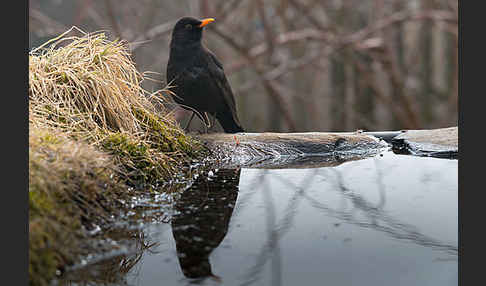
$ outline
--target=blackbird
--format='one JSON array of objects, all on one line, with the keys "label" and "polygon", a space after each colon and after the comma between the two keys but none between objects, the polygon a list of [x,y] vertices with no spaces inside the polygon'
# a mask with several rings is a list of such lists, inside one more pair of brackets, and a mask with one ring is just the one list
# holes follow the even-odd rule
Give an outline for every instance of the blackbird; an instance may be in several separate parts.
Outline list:
[{"label": "blackbird", "polygon": [[[167,83],[171,86],[170,90],[175,94],[174,100],[184,108],[195,112],[208,126],[207,113],[215,117],[219,122],[226,133],[231,133],[244,132],[237,115],[234,97],[230,86],[224,73],[223,67],[214,54],[205,47],[201,42],[203,27],[215,20],[210,18],[200,20],[190,17],[183,17],[177,21],[173,29],[170,45],[170,53],[167,68]],[[193,112],[188,125],[194,116]],[[206,113],[206,119],[201,115]]]}]

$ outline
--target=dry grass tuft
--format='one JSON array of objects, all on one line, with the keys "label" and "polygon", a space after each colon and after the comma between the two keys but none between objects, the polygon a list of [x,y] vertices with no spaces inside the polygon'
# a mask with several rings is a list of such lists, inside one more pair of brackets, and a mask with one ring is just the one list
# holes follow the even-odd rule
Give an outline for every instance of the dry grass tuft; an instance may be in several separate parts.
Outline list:
[{"label": "dry grass tuft", "polygon": [[[29,59],[29,92],[31,123],[44,123],[55,127],[59,127],[68,132],[83,132],[83,135],[92,134],[94,129],[100,128],[105,130],[135,132],[139,129],[139,122],[132,112],[132,108],[151,108],[144,96],[145,92],[140,86],[142,77],[130,59],[127,48],[122,41],[108,42],[103,33],[87,34],[83,37],[62,37],[50,45],[49,49],[39,49],[31,52]],[[58,46],[66,41],[70,42],[65,46],[58,48]],[[49,118],[50,120],[40,120]]]},{"label": "dry grass tuft", "polygon": [[[174,170],[169,161],[178,162],[195,151],[197,143],[186,136],[170,115],[152,100],[157,99],[159,103],[164,100],[154,94],[150,94],[139,85],[145,79],[137,70],[131,59],[127,43],[123,41],[108,41],[103,33],[84,34],[80,36],[66,36],[74,27],[65,33],[52,40],[48,48],[40,47],[29,54],[29,122],[33,128],[60,130],[75,139],[87,141],[105,150],[118,156],[117,160],[127,167],[126,174],[138,173],[135,179],[146,181],[151,177],[167,178]],[[126,147],[130,150],[121,149]],[[143,169],[134,170],[139,167]]]}]

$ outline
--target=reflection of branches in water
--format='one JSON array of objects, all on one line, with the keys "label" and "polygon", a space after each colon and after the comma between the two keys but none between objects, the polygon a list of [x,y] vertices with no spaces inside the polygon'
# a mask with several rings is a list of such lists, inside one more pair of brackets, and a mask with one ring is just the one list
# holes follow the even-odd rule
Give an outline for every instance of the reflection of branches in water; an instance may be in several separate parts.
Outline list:
[{"label": "reflection of branches in water", "polygon": [[143,231],[135,235],[139,236],[135,239],[136,244],[134,254],[130,257],[124,257],[120,262],[120,268],[119,273],[127,273],[140,261],[143,256],[143,254],[147,252],[156,255],[157,251],[151,249],[161,244],[158,242],[151,242],[145,239],[145,234]]},{"label": "reflection of branches in water", "polygon": [[[157,251],[153,248],[155,248],[161,244],[159,241],[151,242],[145,239],[141,239],[136,241],[136,248],[135,246],[136,251],[133,257],[126,257],[121,261],[119,262],[121,270],[120,269],[120,274],[126,274],[130,272],[130,276],[140,278],[140,270],[142,266],[142,263],[138,263],[142,260],[144,254],[148,253],[153,254],[157,254],[161,251]],[[145,238],[145,234],[142,230],[139,236]]]},{"label": "reflection of branches in water", "polygon": [[280,248],[278,243],[277,232],[275,229],[276,219],[276,211],[273,202],[272,196],[269,185],[268,187],[263,187],[262,192],[264,204],[266,205],[266,223],[268,234],[269,235],[268,240],[271,245],[269,247],[273,249],[272,270],[272,285],[281,285],[281,261]]},{"label": "reflection of branches in water", "polygon": [[386,203],[386,194],[385,185],[383,181],[383,173],[382,169],[378,165],[378,161],[375,156],[373,162],[375,163],[375,167],[377,175],[376,181],[379,193],[380,199],[380,200],[376,207],[378,210],[382,210],[384,207]]},{"label": "reflection of branches in water", "polygon": [[[458,251],[457,247],[443,243],[435,239],[422,234],[415,226],[398,221],[384,212],[383,208],[386,201],[384,186],[382,183],[382,173],[379,171],[377,180],[380,193],[380,202],[375,206],[364,198],[345,187],[342,174],[337,169],[332,169],[338,179],[336,183],[337,188],[344,198],[350,201],[355,209],[349,211],[340,210],[336,210],[323,203],[318,201],[302,192],[302,195],[312,206],[321,211],[323,211],[329,216],[346,221],[348,223],[367,228],[371,228],[378,231],[383,232],[395,238],[415,243],[424,246],[430,247],[437,250],[441,250],[453,255],[457,255]],[[366,222],[360,221],[353,216],[353,210],[357,209],[363,212],[371,222]],[[292,182],[279,176],[274,176],[294,188],[298,187]],[[378,225],[381,221],[385,225]]]},{"label": "reflection of branches in water", "polygon": [[244,193],[237,199],[237,203],[235,207],[235,211],[232,217],[232,224],[231,222],[228,232],[229,234],[230,232],[236,224],[237,219],[239,212],[240,214],[247,204],[247,202],[251,200],[254,194],[256,194],[258,189],[257,186],[258,186],[262,185],[265,179],[265,175],[267,174],[266,170],[265,172],[260,172],[260,173],[257,178],[251,185],[246,188],[250,191]]},{"label": "reflection of branches in water", "polygon": [[[241,285],[250,285],[259,280],[261,271],[267,260],[271,257],[277,260],[272,266],[273,285],[281,285],[281,270],[280,255],[278,245],[279,240],[285,235],[292,225],[298,206],[306,190],[311,182],[310,178],[314,176],[318,169],[315,169],[314,172],[309,173],[308,177],[304,177],[302,180],[301,187],[294,186],[296,191],[290,199],[288,205],[285,210],[284,215],[280,223],[275,223],[275,214],[274,207],[271,206],[272,212],[267,212],[267,216],[270,214],[274,217],[267,220],[268,239],[260,251],[260,253],[256,260],[256,264],[244,275],[246,279]],[[271,187],[266,187],[265,184],[260,184],[263,188],[264,199],[268,206],[269,199],[271,199],[268,193],[267,189],[271,190]],[[278,251],[277,256],[275,256],[275,251]],[[276,175],[273,173],[272,177]]]},{"label": "reflection of branches in water", "polygon": [[150,242],[142,230],[132,230],[128,231],[120,229],[121,230],[114,231],[113,236],[116,236],[115,240],[121,240],[128,239],[134,243],[133,249],[127,254],[120,255],[116,257],[105,259],[100,259],[100,261],[65,274],[66,275],[57,281],[57,285],[110,285],[114,284],[119,285],[126,284],[126,274],[131,271],[141,260],[145,252],[152,252],[152,249],[160,243],[156,242]]},{"label": "reflection of branches in water", "polygon": [[378,231],[384,232],[395,238],[409,241],[423,246],[427,246],[438,250],[442,250],[454,255],[458,255],[458,250],[455,246],[444,244],[432,238],[426,236],[417,231],[414,226],[397,222],[383,214],[377,214],[378,218],[391,225],[387,226],[379,225],[375,222],[371,223],[357,221],[347,213],[334,210],[326,205],[306,195],[305,199],[309,201],[312,206],[324,212],[329,216],[346,221],[348,223],[367,228],[371,228]]}]

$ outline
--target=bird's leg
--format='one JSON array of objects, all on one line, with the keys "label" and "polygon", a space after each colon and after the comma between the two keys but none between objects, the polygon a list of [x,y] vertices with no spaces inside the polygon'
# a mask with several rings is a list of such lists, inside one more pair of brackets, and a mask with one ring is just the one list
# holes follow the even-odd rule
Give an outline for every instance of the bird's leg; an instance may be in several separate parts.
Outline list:
[{"label": "bird's leg", "polygon": [[211,123],[211,128],[215,126],[216,118],[214,116],[209,120],[213,121]]},{"label": "bird's leg", "polygon": [[204,116],[205,120],[202,121],[204,121],[205,129],[205,133],[208,133],[211,127],[211,121],[209,117],[207,112],[204,112]]},{"label": "bird's leg", "polygon": [[210,120],[209,116],[207,112],[204,112],[205,117],[208,123],[207,126],[209,129],[212,125],[211,122],[211,118]]},{"label": "bird's leg", "polygon": [[189,126],[192,120],[195,115],[195,114],[193,111],[192,114],[188,122],[184,128],[184,129],[182,130],[187,131],[187,129]]}]

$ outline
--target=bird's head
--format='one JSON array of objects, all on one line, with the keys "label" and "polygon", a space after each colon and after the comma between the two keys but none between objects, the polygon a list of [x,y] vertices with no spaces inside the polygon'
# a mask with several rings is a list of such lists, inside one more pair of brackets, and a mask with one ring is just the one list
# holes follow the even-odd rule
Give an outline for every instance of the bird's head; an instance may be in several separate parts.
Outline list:
[{"label": "bird's head", "polygon": [[184,17],[179,19],[175,25],[172,34],[172,42],[176,42],[185,45],[189,45],[193,43],[197,43],[201,41],[203,28],[208,24],[215,20],[212,18],[201,19],[201,20],[195,18],[189,17]]}]

